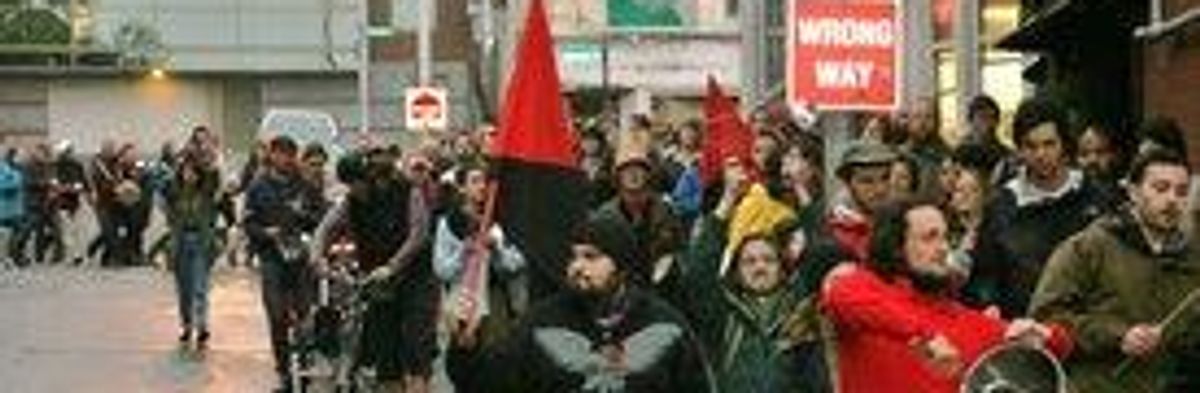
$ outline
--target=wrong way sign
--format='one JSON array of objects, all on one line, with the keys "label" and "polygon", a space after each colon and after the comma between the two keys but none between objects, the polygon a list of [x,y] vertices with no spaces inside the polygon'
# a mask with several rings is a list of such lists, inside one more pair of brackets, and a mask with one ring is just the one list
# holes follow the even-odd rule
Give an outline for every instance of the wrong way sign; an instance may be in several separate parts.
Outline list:
[{"label": "wrong way sign", "polygon": [[448,127],[449,104],[447,100],[447,90],[443,88],[417,87],[406,89],[405,100],[405,125],[412,130],[444,130]]},{"label": "wrong way sign", "polygon": [[823,110],[891,110],[896,107],[898,83],[897,50],[900,44],[901,33],[895,4],[830,2],[818,0],[791,0],[789,10],[787,81],[788,101],[795,107],[814,106]]}]

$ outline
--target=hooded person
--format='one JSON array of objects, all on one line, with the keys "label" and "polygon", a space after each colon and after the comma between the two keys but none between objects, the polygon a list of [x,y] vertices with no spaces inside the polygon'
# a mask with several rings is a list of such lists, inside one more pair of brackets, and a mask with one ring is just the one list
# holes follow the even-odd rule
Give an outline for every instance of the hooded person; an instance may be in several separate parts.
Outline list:
[{"label": "hooded person", "polygon": [[446,368],[458,392],[523,392],[606,391],[644,392],[712,392],[714,387],[709,367],[698,342],[682,315],[660,298],[629,283],[632,267],[645,262],[628,225],[618,217],[600,212],[591,215],[572,235],[571,255],[564,272],[567,290],[534,306],[515,330],[506,338],[486,347],[480,346],[475,337],[476,325],[454,330]]}]

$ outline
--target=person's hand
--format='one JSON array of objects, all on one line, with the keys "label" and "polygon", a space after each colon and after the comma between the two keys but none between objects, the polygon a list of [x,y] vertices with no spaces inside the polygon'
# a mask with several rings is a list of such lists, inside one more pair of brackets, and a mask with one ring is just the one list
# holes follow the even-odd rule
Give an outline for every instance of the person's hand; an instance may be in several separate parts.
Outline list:
[{"label": "person's hand", "polygon": [[988,317],[994,319],[998,319],[996,320],[1002,319],[1002,313],[999,307],[995,305],[989,305],[984,309],[983,314]]},{"label": "person's hand", "polygon": [[376,268],[371,271],[368,275],[366,279],[367,283],[373,283],[375,284],[384,282],[391,278],[395,273],[394,268],[389,265],[384,265]]},{"label": "person's hand", "polygon": [[473,309],[472,304],[474,300],[460,294],[456,299],[456,304],[455,311],[449,326],[451,338],[456,347],[464,349],[473,349],[478,343],[478,332],[480,324],[480,320],[472,315],[467,315],[468,311]]},{"label": "person's hand", "polygon": [[1005,333],[1005,339],[1023,341],[1038,346],[1042,346],[1051,337],[1051,332],[1048,327],[1031,319],[1022,318],[1014,320],[1007,326]]},{"label": "person's hand", "polygon": [[309,263],[308,263],[314,274],[319,278],[331,278],[331,271],[328,265],[329,261],[327,259],[322,257],[315,256],[310,258]]},{"label": "person's hand", "polygon": [[721,197],[714,212],[718,217],[728,219],[733,211],[749,187],[745,183],[744,178],[739,178],[740,180],[730,181],[727,177],[722,193]]},{"label": "person's hand", "polygon": [[1127,330],[1122,339],[1121,344],[1121,351],[1127,355],[1138,357],[1145,357],[1154,353],[1161,342],[1162,328],[1156,325],[1138,324]]},{"label": "person's hand", "polygon": [[960,351],[944,336],[939,334],[933,338],[919,343],[918,348],[921,354],[932,368],[943,375],[952,376],[957,375],[963,367]]}]

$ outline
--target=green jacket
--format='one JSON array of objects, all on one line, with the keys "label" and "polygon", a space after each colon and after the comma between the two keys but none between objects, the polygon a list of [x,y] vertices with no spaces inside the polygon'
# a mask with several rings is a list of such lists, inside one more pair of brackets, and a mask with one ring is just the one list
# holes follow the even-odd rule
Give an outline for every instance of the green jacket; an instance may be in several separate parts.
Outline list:
[{"label": "green jacket", "polygon": [[700,229],[687,252],[683,275],[688,287],[692,290],[688,306],[699,334],[710,352],[721,392],[828,392],[828,375],[825,366],[817,311],[811,297],[795,275],[776,292],[764,298],[756,299],[738,289],[732,278],[735,268],[731,267],[724,278],[718,276],[719,265],[726,241],[726,222],[708,216],[700,220]]},{"label": "green jacket", "polygon": [[189,185],[182,184],[176,175],[167,185],[163,196],[166,201],[165,214],[168,226],[173,233],[187,230],[200,232],[211,247],[215,247],[216,237],[215,229],[217,218],[219,214],[217,195],[220,182],[219,173],[213,168],[201,169],[198,181]]},{"label": "green jacket", "polygon": [[1119,347],[1124,334],[1133,325],[1159,323],[1192,291],[1200,287],[1200,244],[1195,237],[1178,241],[1156,254],[1147,244],[1138,223],[1127,212],[1101,218],[1060,245],[1050,258],[1031,301],[1030,314],[1035,318],[1064,324],[1072,331],[1076,346],[1065,365],[1078,392],[1119,392],[1196,391],[1200,378],[1195,359],[1200,346],[1196,345],[1196,337],[1200,329],[1200,307],[1195,307],[1176,323],[1164,330],[1164,349],[1150,360],[1139,360],[1118,378],[1113,372],[1125,358]]}]

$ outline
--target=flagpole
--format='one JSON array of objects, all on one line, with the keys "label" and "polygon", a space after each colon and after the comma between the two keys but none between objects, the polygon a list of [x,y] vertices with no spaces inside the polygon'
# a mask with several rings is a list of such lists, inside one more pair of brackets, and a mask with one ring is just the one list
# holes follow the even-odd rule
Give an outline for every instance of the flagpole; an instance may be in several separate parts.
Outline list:
[{"label": "flagpole", "polygon": [[465,264],[464,283],[462,291],[459,296],[468,300],[464,305],[460,298],[459,304],[464,307],[460,315],[465,316],[469,325],[473,324],[478,315],[476,311],[479,307],[479,294],[485,290],[488,260],[491,251],[487,243],[489,228],[494,224],[494,206],[499,184],[494,180],[488,180],[483,216],[478,227],[472,236]]},{"label": "flagpole", "polygon": [[358,43],[359,61],[357,73],[358,91],[358,96],[360,115],[360,120],[359,131],[364,134],[368,132],[370,128],[370,103],[369,88],[370,84],[369,77],[370,51],[369,13],[368,0],[360,0],[358,13],[359,37],[360,42]]}]

